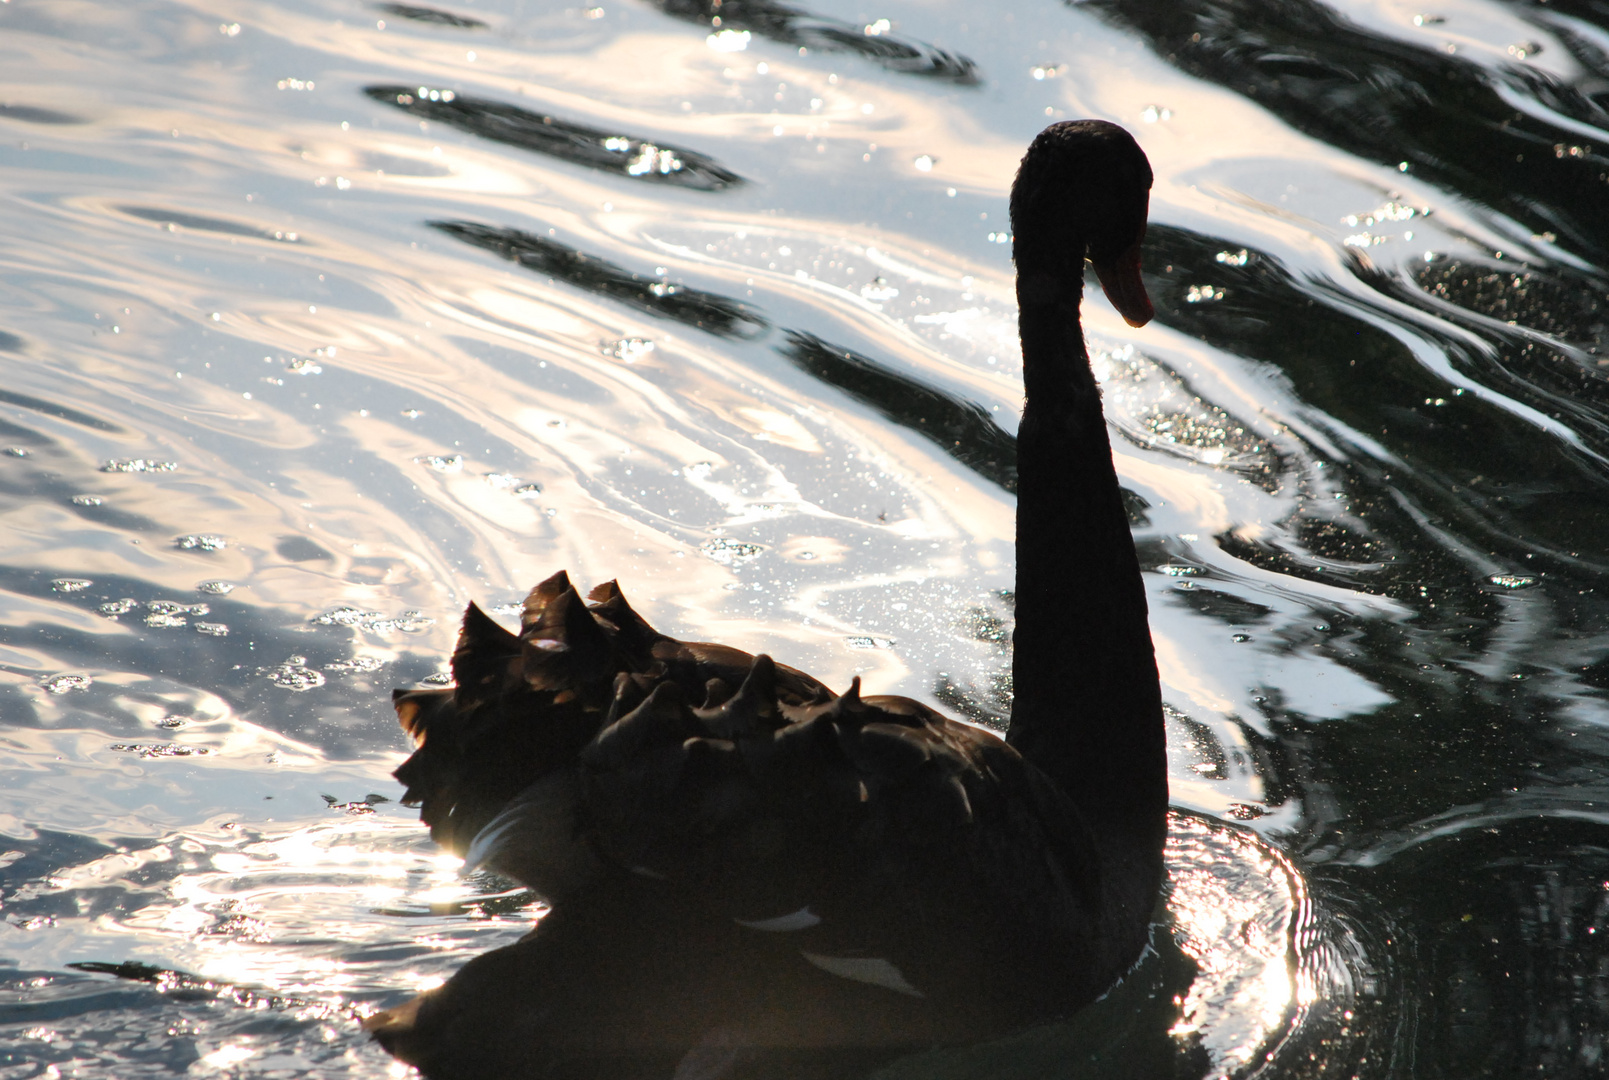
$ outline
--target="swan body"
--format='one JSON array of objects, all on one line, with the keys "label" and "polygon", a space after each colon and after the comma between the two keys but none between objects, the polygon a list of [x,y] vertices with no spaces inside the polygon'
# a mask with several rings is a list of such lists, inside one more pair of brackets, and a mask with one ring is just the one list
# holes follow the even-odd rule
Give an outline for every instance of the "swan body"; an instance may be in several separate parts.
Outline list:
[{"label": "swan body", "polygon": [[1160,699],[1140,574],[1077,317],[1086,253],[1121,312],[1137,325],[1150,316],[1137,262],[1151,173],[1142,152],[1119,127],[1088,121],[1049,127],[1026,155],[1012,197],[1027,402],[1019,437],[1019,554],[1012,724],[1005,741],[904,697],[862,696],[858,679],[841,695],[801,671],[725,646],[678,641],[652,629],[611,581],[582,598],[562,571],[531,591],[516,635],[470,605],[453,659],[454,688],[396,691],[395,707],[417,750],[396,773],[439,844],[534,888],[553,908],[524,941],[474,959],[445,985],[366,1022],[384,1046],[431,1077],[721,1077],[842,1075],[894,1053],[984,1039],[1073,1012],[1105,991],[1142,954],[1160,882],[1167,796]]}]

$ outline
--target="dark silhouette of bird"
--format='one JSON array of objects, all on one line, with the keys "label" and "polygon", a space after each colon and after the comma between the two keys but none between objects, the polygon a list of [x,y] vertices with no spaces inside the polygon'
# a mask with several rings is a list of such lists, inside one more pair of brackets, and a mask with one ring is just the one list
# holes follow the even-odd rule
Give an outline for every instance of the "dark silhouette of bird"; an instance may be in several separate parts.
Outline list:
[{"label": "dark silhouette of bird", "polygon": [[1026,403],[1019,431],[1016,615],[1011,723],[1004,739],[906,698],[862,694],[858,678],[842,693],[765,655],[673,639],[651,628],[612,581],[582,597],[560,571],[527,597],[517,635],[470,605],[452,661],[455,687],[396,691],[395,707],[417,750],[395,773],[438,844],[535,889],[552,908],[524,940],[474,959],[445,984],[365,1024],[391,1052],[434,1078],[699,1078],[840,1076],[911,1050],[979,1041],[1070,1014],[1108,990],[1142,955],[1161,880],[1167,797],[1163,716],[1142,580],[1078,316],[1087,257],[1114,305],[1137,327],[1152,316],[1139,269],[1152,171],[1130,134],[1112,124],[1086,120],[1050,126],[1028,148],[1011,194]]}]

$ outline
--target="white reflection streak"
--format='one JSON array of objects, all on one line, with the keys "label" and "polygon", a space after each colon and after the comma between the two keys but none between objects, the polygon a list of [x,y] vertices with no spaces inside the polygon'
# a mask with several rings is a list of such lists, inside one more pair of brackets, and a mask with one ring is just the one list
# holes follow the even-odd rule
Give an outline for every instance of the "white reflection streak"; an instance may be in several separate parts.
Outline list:
[{"label": "white reflection streak", "polygon": [[1283,854],[1235,830],[1174,813],[1171,819],[1168,856],[1171,882],[1170,909],[1179,946],[1197,962],[1199,972],[1182,1004],[1180,1019],[1169,1033],[1180,1039],[1195,1038],[1210,1055],[1215,1068],[1229,1074],[1251,1063],[1262,1049],[1301,1023],[1321,992],[1311,967],[1300,962],[1314,926],[1312,905],[1302,877]]}]

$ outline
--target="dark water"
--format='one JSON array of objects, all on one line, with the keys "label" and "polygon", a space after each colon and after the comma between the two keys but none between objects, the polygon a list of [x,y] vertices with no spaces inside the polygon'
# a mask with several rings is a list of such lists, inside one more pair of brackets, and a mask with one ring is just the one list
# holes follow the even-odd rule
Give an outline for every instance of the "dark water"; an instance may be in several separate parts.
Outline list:
[{"label": "dark water", "polygon": [[656,626],[772,653],[825,679],[921,697],[988,724],[1007,712],[1015,410],[1021,401],[1004,197],[1022,147],[1049,119],[1099,115],[1133,128],[1157,170],[1146,266],[1159,320],[1133,332],[1098,298],[1085,311],[1147,577],[1172,738],[1171,894],[1152,957],[1113,995],[1070,1023],[892,1065],[887,1077],[1592,1077],[1609,1069],[1609,577],[1609,3],[1316,4],[1292,0],[964,4],[654,0],[401,4],[8,1],[0,5],[0,366],[0,1076],[402,1076],[356,1021],[530,928],[532,899],[435,852],[388,778],[404,749],[385,691],[441,672],[465,601],[505,607],[557,567],[588,583],[615,576]]}]

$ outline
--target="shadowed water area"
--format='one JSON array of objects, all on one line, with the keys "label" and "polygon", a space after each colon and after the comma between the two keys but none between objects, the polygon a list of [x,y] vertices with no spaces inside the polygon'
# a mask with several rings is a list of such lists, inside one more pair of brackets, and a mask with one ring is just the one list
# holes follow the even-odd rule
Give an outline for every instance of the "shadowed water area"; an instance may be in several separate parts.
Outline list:
[{"label": "shadowed water area", "polygon": [[1256,0],[927,3],[463,0],[452,4],[11,0],[0,5],[0,1047],[0,1077],[380,1077],[406,1075],[357,1025],[529,930],[544,911],[531,894],[436,850],[390,775],[409,749],[388,702],[390,687],[444,682],[460,612],[471,599],[511,626],[525,590],[560,567],[587,584],[610,579],[665,633],[767,652],[837,688],[910,695],[997,729],[1010,711],[1016,422],[1022,399],[1006,195],[1023,148],[1050,120],[1100,116],[1132,129],[1157,172],[1143,267],[1158,319],[1133,331],[1092,287],[1083,316],[1145,577],[1169,723],[1169,884],[1147,957],[1114,993],[1070,1021],[883,1066],[892,1077],[1599,1077],[1609,1066],[1609,706],[1609,492],[1609,3]]}]

